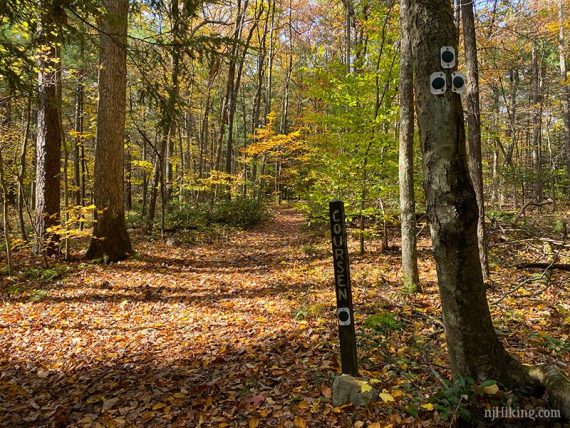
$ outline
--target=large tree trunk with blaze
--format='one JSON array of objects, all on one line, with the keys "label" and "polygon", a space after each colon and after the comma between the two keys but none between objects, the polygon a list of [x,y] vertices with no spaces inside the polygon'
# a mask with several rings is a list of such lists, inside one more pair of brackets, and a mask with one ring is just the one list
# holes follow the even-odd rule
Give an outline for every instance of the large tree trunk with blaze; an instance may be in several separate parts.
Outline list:
[{"label": "large tree trunk with blaze", "polygon": [[126,97],[126,60],[128,0],[104,0],[105,14],[101,21],[100,51],[99,92],[95,162],[95,176],[94,197],[97,211],[93,237],[86,257],[93,259],[102,259],[108,262],[124,259],[133,252],[125,223],[124,200],[124,172],[123,168],[124,156]]},{"label": "large tree trunk with blaze", "polygon": [[52,2],[44,1],[42,6],[39,40],[40,51],[39,58],[37,131],[36,150],[36,182],[35,205],[36,210],[35,225],[36,238],[34,245],[34,251],[37,255],[43,251],[49,256],[58,253],[58,236],[54,233],[50,233],[49,228],[59,225],[60,207],[60,173],[62,137],[59,110],[58,84],[60,63],[60,38],[55,19],[64,13],[59,6],[55,6]]},{"label": "large tree trunk with blaze", "polygon": [[494,329],[486,296],[479,257],[477,234],[478,209],[474,190],[470,180],[466,157],[464,121],[460,96],[448,90],[444,95],[432,95],[430,89],[430,73],[440,70],[440,47],[450,45],[457,46],[457,37],[450,3],[445,0],[418,0],[411,5],[410,11],[418,119],[422,146],[427,212],[430,220],[433,250],[435,257],[450,364],[454,376],[470,376],[476,379],[494,379],[509,386],[533,383],[523,367],[507,353],[500,342]]},{"label": "large tree trunk with blaze", "polygon": [[419,278],[417,260],[416,235],[416,222],[414,184],[413,163],[414,116],[413,105],[413,79],[412,52],[410,42],[409,20],[408,16],[409,10],[409,0],[400,0],[401,32],[400,65],[400,125],[399,148],[399,171],[402,254],[402,265],[404,285],[415,288],[419,286]]}]

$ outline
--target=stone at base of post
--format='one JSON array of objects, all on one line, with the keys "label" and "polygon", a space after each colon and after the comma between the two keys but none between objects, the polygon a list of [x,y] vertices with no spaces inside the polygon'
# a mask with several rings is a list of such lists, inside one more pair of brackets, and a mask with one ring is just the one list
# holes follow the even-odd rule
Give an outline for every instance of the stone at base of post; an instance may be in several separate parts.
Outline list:
[{"label": "stone at base of post", "polygon": [[377,390],[364,380],[343,373],[342,375],[336,376],[333,383],[333,406],[339,406],[345,404],[352,404],[356,406],[361,406],[366,405],[372,401],[377,399],[379,394]]}]

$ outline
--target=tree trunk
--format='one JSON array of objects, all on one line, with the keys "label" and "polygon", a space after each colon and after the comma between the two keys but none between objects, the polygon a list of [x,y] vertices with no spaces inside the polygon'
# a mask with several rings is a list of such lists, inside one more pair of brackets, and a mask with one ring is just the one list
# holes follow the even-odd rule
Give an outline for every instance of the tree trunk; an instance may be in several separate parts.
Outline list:
[{"label": "tree trunk", "polygon": [[228,133],[227,148],[225,164],[225,169],[228,174],[231,174],[232,157],[233,147],[233,113],[235,109],[233,105],[235,88],[235,79],[238,57],[237,59],[239,45],[244,25],[245,15],[249,1],[245,1],[237,0],[237,4],[236,21],[235,21],[228,67],[228,74],[225,95],[222,109],[219,139],[218,153],[216,163],[216,170],[221,164],[222,147],[226,133],[226,126],[232,125]]},{"label": "tree trunk", "polygon": [[[147,202],[148,194],[148,185],[149,183],[148,174],[145,169],[142,174],[142,199],[141,216],[145,218]],[[142,160],[145,161],[147,160],[147,142],[143,137],[142,156]]]},{"label": "tree trunk", "polygon": [[568,74],[565,53],[564,12],[564,0],[559,0],[559,23],[560,27],[559,34],[559,53],[560,73],[562,88],[561,100],[562,102],[562,111],[564,131],[562,134],[566,153],[566,163],[568,180],[570,189],[570,85],[567,74]]},{"label": "tree trunk", "polygon": [[532,51],[531,78],[532,91],[531,98],[533,113],[533,120],[532,129],[533,133],[532,146],[532,156],[534,176],[535,178],[532,186],[533,196],[536,202],[541,202],[543,198],[543,178],[541,173],[542,151],[542,112],[543,108],[542,101],[542,89],[541,66],[542,60],[539,60],[538,46],[534,45]]},{"label": "tree trunk", "polygon": [[173,45],[172,49],[170,53],[172,70],[171,75],[171,87],[169,93],[168,102],[166,109],[163,113],[164,128],[163,132],[167,140],[164,177],[166,188],[162,193],[166,199],[162,203],[162,210],[166,207],[167,203],[171,196],[174,178],[174,172],[171,160],[174,153],[174,140],[176,136],[176,116],[175,112],[180,90],[179,86],[180,62],[180,42],[179,38],[180,32],[180,21],[179,4],[178,0],[171,0],[170,11],[172,23]]},{"label": "tree trunk", "polygon": [[400,44],[400,78],[399,82],[400,110],[399,163],[400,208],[401,218],[401,242],[403,281],[405,287],[418,288],[420,284],[417,261],[416,228],[415,200],[414,187],[413,160],[414,121],[413,100],[413,79],[412,52],[410,42],[409,0],[400,0],[401,33]]},{"label": "tree trunk", "polygon": [[265,92],[265,110],[264,119],[263,123],[266,124],[268,115],[271,111],[272,105],[273,79],[273,68],[275,53],[275,29],[276,0],[271,0],[270,3],[271,14],[269,38],[269,50],[268,54],[267,77]]},{"label": "tree trunk", "polygon": [[[83,205],[81,187],[81,182],[82,178],[80,169],[81,159],[81,149],[84,142],[83,132],[84,124],[84,116],[83,112],[84,106],[84,80],[82,67],[78,72],[76,89],[75,112],[75,143],[73,149],[73,156],[74,176],[73,183],[75,188],[74,192],[75,196],[75,204],[79,206]],[[84,53],[84,43],[82,39],[80,42],[80,51],[82,58]]]},{"label": "tree trunk", "polygon": [[352,70],[352,61],[351,57],[352,45],[352,24],[354,17],[354,6],[352,0],[343,0],[345,11],[345,59],[344,59],[346,70],[349,75]]},{"label": "tree trunk", "polygon": [[125,222],[124,199],[124,153],[126,98],[126,61],[128,0],[104,0],[105,14],[101,21],[100,47],[99,100],[98,104],[94,183],[95,204],[97,208],[96,221],[90,246],[86,256],[91,259],[102,259],[106,262],[118,261],[129,256],[133,251]]},{"label": "tree trunk", "polygon": [[497,87],[493,86],[493,108],[492,112],[493,124],[493,148],[492,171],[492,194],[491,201],[494,206],[502,210],[503,200],[503,194],[504,190],[502,185],[502,179],[499,168],[499,164],[500,152],[505,150],[501,142],[500,133],[500,125],[499,121],[500,113],[500,105],[499,92]]},{"label": "tree trunk", "polygon": [[20,156],[20,164],[18,176],[18,197],[17,201],[18,217],[21,238],[24,242],[28,242],[28,235],[26,229],[24,218],[24,210],[26,202],[25,189],[24,185],[27,167],[26,166],[28,142],[30,137],[31,117],[32,116],[31,111],[32,96],[31,93],[28,97],[26,112],[26,126],[23,138]]},{"label": "tree trunk", "polygon": [[127,146],[125,164],[126,177],[125,184],[125,210],[128,211],[132,210],[132,176],[133,172],[132,165],[132,150],[130,142]]},{"label": "tree trunk", "polygon": [[[161,196],[165,193],[163,188],[164,182],[164,171],[167,142],[168,136],[161,139],[159,150],[155,154],[155,162],[152,180],[152,186],[150,190],[150,196],[144,230],[149,234],[152,232],[156,213],[156,206],[158,199],[158,191],[161,190]],[[164,200],[161,205],[164,206]]]},{"label": "tree trunk", "polygon": [[[509,103],[510,107],[509,112],[509,128],[510,144],[505,153],[505,157],[504,161],[507,173],[512,174],[515,172],[513,158],[515,150],[518,146],[517,129],[517,102],[519,82],[520,81],[519,72],[516,68],[510,71],[510,92]],[[512,189],[513,193],[512,197],[513,201],[513,207],[515,208],[518,206],[517,201],[518,201],[517,194],[517,180],[512,180]]]},{"label": "tree trunk", "polygon": [[288,22],[288,56],[284,90],[282,112],[280,126],[280,134],[288,134],[289,111],[290,99],[290,86],[293,68],[293,33],[292,10],[293,10],[292,1],[289,1]]},{"label": "tree trunk", "polygon": [[[228,175],[233,173],[234,129],[234,120],[237,107],[238,92],[239,92],[241,85],[241,80],[246,56],[249,49],[254,32],[256,29],[264,7],[260,7],[256,12],[255,17],[245,42],[243,42],[243,49],[237,65],[237,71],[234,71],[235,77],[235,81],[231,86],[228,122],[228,132],[227,155],[226,160],[225,171]],[[240,37],[244,25],[248,1],[245,1],[242,13],[242,22],[240,32]]]},{"label": "tree trunk", "polygon": [[[211,96],[214,83],[218,73],[219,72],[220,62],[219,58],[215,58],[210,65],[209,76],[207,82],[206,98],[204,104],[204,111],[201,123],[200,132],[200,147],[198,165],[198,177],[199,179],[203,178],[208,171],[206,164],[206,160],[208,157],[208,148],[209,146],[208,141],[210,138],[210,122],[209,122],[211,107]],[[210,159],[212,159],[216,151],[212,150],[210,154]],[[210,164],[210,170],[211,168],[211,162]]]},{"label": "tree trunk", "polygon": [[454,377],[469,376],[475,379],[494,379],[508,386],[533,383],[520,364],[507,354],[495,333],[485,293],[477,241],[477,225],[478,209],[474,190],[468,172],[465,148],[465,134],[460,96],[448,90],[444,95],[432,95],[429,87],[430,73],[440,70],[440,46],[456,45],[457,38],[451,5],[447,0],[418,0],[412,4],[410,9],[413,53],[416,81],[417,107],[424,167],[424,184],[426,195],[426,208],[430,221],[433,249],[435,257],[450,364]]},{"label": "tree trunk", "polygon": [[37,137],[36,148],[36,175],[35,206],[36,210],[35,225],[36,235],[34,245],[34,253],[38,254],[45,250],[45,255],[55,255],[58,251],[58,236],[54,233],[49,233],[48,228],[59,225],[60,207],[60,171],[62,138],[60,125],[57,90],[60,64],[60,58],[58,46],[60,37],[54,18],[64,13],[60,10],[55,10],[56,6],[44,4],[42,10],[39,41],[40,45],[44,46],[39,62],[38,89]]},{"label": "tree trunk", "polygon": [[[67,229],[69,222],[69,215],[70,211],[69,202],[69,178],[68,173],[69,157],[69,153],[65,139],[65,134],[62,134],[63,162],[63,206],[64,206],[62,226],[65,233],[65,236],[63,242],[63,253],[65,261],[69,260],[69,235]],[[60,114],[60,123],[62,123],[62,118]]]},{"label": "tree trunk", "polygon": [[489,270],[485,226],[485,211],[483,183],[481,140],[480,104],[479,95],[479,77],[474,14],[474,3],[469,0],[461,0],[461,16],[463,27],[463,34],[467,73],[467,113],[469,160],[469,169],[471,178],[476,196],[478,208],[478,222],[477,231],[480,259],[484,281],[489,280]]},{"label": "tree trunk", "polygon": [[9,219],[9,209],[8,190],[8,186],[5,178],[4,169],[4,161],[2,155],[2,150],[0,150],[0,187],[2,190],[2,202],[3,224],[4,240],[6,256],[7,270],[8,275],[11,276],[13,272],[13,267],[11,247],[11,229]]}]

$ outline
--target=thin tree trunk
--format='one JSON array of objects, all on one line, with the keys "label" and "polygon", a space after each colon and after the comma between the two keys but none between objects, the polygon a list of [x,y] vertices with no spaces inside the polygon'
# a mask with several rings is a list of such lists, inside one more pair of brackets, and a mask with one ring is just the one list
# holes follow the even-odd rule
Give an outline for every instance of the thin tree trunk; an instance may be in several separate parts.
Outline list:
[{"label": "thin tree trunk", "polygon": [[[76,89],[75,118],[75,143],[73,149],[74,175],[75,197],[75,204],[78,206],[82,206],[81,177],[81,154],[80,154],[82,146],[84,143],[83,133],[84,127],[84,116],[83,112],[84,106],[84,92],[83,71],[81,68],[78,72]],[[80,50],[81,56],[83,56],[84,48],[83,40],[80,41]]]},{"label": "thin tree trunk", "polygon": [[542,151],[542,103],[541,64],[542,61],[539,58],[538,47],[534,45],[532,51],[531,78],[532,93],[531,96],[532,107],[534,111],[532,127],[533,132],[532,147],[532,153],[533,169],[535,177],[533,188],[533,197],[537,202],[541,202],[543,198],[543,178],[541,173]]},{"label": "thin tree trunk", "polygon": [[351,0],[342,0],[345,8],[345,60],[344,58],[347,75],[352,71],[352,61],[351,57],[352,45],[352,24],[354,17],[354,6]]},{"label": "thin tree trunk", "polygon": [[125,186],[125,210],[129,212],[132,208],[132,172],[133,174],[132,167],[132,152],[131,145],[129,142],[126,146],[125,173],[125,179],[126,177]]},{"label": "thin tree trunk", "polygon": [[[228,128],[228,138],[227,149],[226,166],[225,171],[229,174],[233,174],[233,146],[234,120],[237,107],[238,92],[240,91],[241,81],[246,56],[249,49],[254,32],[257,27],[260,18],[263,11],[263,6],[260,6],[257,12],[243,47],[237,70],[235,73],[235,83],[231,85],[231,95],[229,107]],[[248,2],[246,0],[242,14],[242,21],[240,33],[243,29]]]},{"label": "thin tree trunk", "polygon": [[467,115],[469,158],[469,170],[476,196],[478,208],[478,218],[477,235],[481,265],[484,282],[489,280],[489,269],[485,225],[485,208],[483,182],[481,139],[480,105],[479,94],[479,78],[474,11],[474,3],[470,0],[459,0],[461,4],[461,17],[463,25],[463,33],[467,72]]},{"label": "thin tree trunk", "polygon": [[570,85],[565,54],[564,9],[564,0],[559,0],[559,23],[560,27],[559,34],[559,57],[561,84],[562,86],[561,91],[562,111],[564,131],[563,134],[563,138],[566,154],[566,162],[569,190],[570,188]]},{"label": "thin tree trunk", "polygon": [[[148,174],[145,169],[143,172],[142,195],[142,199],[141,216],[145,218],[147,204],[148,194],[148,185],[149,181]],[[147,141],[143,138],[142,158],[145,162],[147,159]]]},{"label": "thin tree trunk", "polygon": [[164,177],[166,188],[162,194],[165,198],[161,206],[165,208],[172,192],[173,180],[173,167],[171,159],[174,153],[174,139],[176,135],[176,105],[179,95],[180,54],[180,43],[179,39],[180,29],[180,25],[179,4],[178,0],[171,0],[171,15],[172,23],[173,45],[170,53],[171,57],[171,89],[169,92],[168,104],[166,109],[163,113],[164,121],[164,132],[167,139]]},{"label": "thin tree trunk", "polygon": [[[261,103],[262,99],[263,85],[266,70],[265,61],[267,54],[267,38],[269,30],[269,23],[272,10],[269,9],[265,19],[261,35],[259,35],[259,28],[258,33],[259,54],[257,60],[257,83],[252,112],[251,131],[253,135],[260,125]],[[271,1],[268,6],[271,7]]]},{"label": "thin tree trunk", "polygon": [[[87,201],[87,192],[86,188],[87,184],[87,176],[88,172],[87,167],[87,159],[85,155],[85,140],[83,140],[80,148],[81,168],[81,205],[84,206]],[[80,229],[83,229],[83,221],[80,224]]]},{"label": "thin tree trunk", "polygon": [[504,149],[501,143],[500,134],[500,124],[499,120],[500,114],[500,103],[499,92],[497,88],[493,86],[493,149],[492,172],[492,198],[491,198],[493,206],[498,206],[499,209],[502,209],[504,196],[502,184],[502,179],[499,168],[500,162],[500,154]]},{"label": "thin tree trunk", "polygon": [[31,118],[31,109],[32,97],[31,93],[28,97],[26,112],[26,126],[22,143],[22,146],[20,154],[20,165],[18,177],[18,197],[17,202],[18,214],[18,218],[21,238],[24,242],[28,242],[28,235],[26,229],[24,218],[25,192],[24,184],[26,175],[27,157],[27,149],[30,136]]},{"label": "thin tree trunk", "polygon": [[[510,144],[506,150],[504,162],[508,173],[513,174],[515,171],[513,159],[515,149],[518,147],[517,128],[517,102],[519,82],[520,81],[519,72],[516,68],[510,71],[510,95],[508,105],[510,106],[509,117],[509,126]],[[517,201],[517,181],[512,179],[513,205],[514,209],[518,206]]]},{"label": "thin tree trunk", "polygon": [[8,188],[4,172],[4,162],[2,154],[2,150],[0,148],[0,185],[2,189],[3,203],[2,202],[3,212],[3,223],[5,247],[7,268],[7,272],[10,277],[13,272],[12,252],[11,249],[12,248],[11,241],[11,228],[9,220],[9,211]]},{"label": "thin tree trunk", "polygon": [[152,232],[156,211],[156,207],[158,196],[159,186],[161,187],[164,180],[162,180],[164,160],[166,149],[166,140],[162,139],[159,152],[155,154],[155,162],[152,182],[152,186],[150,190],[150,197],[148,205],[147,215],[145,221],[145,232],[149,234]]},{"label": "thin tree trunk", "polygon": [[[200,179],[204,177],[207,171],[205,159],[207,158],[209,145],[208,142],[210,138],[210,130],[209,121],[211,106],[211,94],[214,81],[218,73],[220,64],[218,58],[216,58],[210,67],[207,88],[206,99],[204,105],[204,111],[200,131],[200,148],[198,166],[198,178]],[[213,157],[216,152],[212,150],[209,156]]]},{"label": "thin tree trunk", "polygon": [[285,79],[285,84],[283,100],[283,106],[280,127],[280,133],[285,134],[288,132],[288,121],[290,98],[290,86],[293,67],[293,33],[292,12],[293,8],[292,4],[292,0],[289,1],[288,22],[288,59],[288,64]]},{"label": "thin tree trunk", "polygon": [[[237,7],[236,18],[232,40],[228,68],[228,72],[226,88],[224,100],[222,108],[220,130],[218,145],[218,153],[216,163],[216,170],[221,164],[222,149],[227,126],[231,123],[233,128],[233,117],[230,118],[231,112],[234,110],[232,105],[234,93],[235,77],[236,73],[238,49],[238,42],[240,41],[243,28],[246,10],[249,2],[246,0],[243,4],[241,0],[237,0]],[[231,173],[231,152],[233,149],[232,145],[233,129],[228,133],[226,159],[225,166],[226,172]]]},{"label": "thin tree trunk", "polygon": [[[186,138],[182,136],[183,126],[178,126],[178,148],[180,159],[180,167],[178,173],[178,187],[179,195],[178,200],[180,207],[184,203],[186,190],[185,188],[186,182],[186,169],[188,161],[187,154],[189,158],[191,153],[190,149],[191,139],[191,135],[193,132],[193,120],[192,115],[189,111],[184,117],[185,131]],[[185,152],[184,147],[184,143],[185,139],[189,150]],[[192,104],[192,100],[188,101]]]},{"label": "thin tree trunk", "polygon": [[400,40],[400,77],[399,81],[400,111],[399,161],[400,210],[401,218],[401,243],[403,280],[404,286],[416,289],[420,287],[417,259],[416,226],[413,153],[414,127],[412,51],[410,41],[410,27],[409,16],[410,0],[400,0],[401,33]]},{"label": "thin tree trunk", "polygon": [[69,260],[69,254],[70,250],[69,245],[69,234],[67,229],[69,225],[69,215],[70,211],[69,202],[69,180],[68,173],[69,157],[69,153],[63,132],[62,134],[62,144],[64,157],[63,162],[63,203],[64,207],[63,216],[63,230],[65,234],[63,245],[63,254],[65,260]]},{"label": "thin tree trunk", "polygon": [[276,4],[276,0],[270,0],[271,8],[271,19],[270,23],[269,44],[269,48],[267,72],[267,78],[265,92],[265,112],[263,124],[267,124],[267,117],[271,111],[272,105],[273,77],[273,68],[275,52],[275,22]]}]

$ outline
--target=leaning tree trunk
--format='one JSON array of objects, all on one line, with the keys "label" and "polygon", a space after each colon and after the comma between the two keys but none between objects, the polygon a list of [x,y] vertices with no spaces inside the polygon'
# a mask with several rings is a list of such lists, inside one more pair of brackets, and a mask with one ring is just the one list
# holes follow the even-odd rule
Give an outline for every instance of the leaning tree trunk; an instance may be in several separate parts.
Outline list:
[{"label": "leaning tree trunk", "polygon": [[413,72],[408,13],[409,13],[409,0],[400,0],[401,32],[400,65],[400,125],[399,148],[399,172],[400,194],[402,268],[404,284],[407,287],[418,288],[420,284],[419,279],[417,260],[416,226],[413,163],[414,116],[413,105]]},{"label": "leaning tree trunk", "polygon": [[463,33],[467,72],[467,116],[468,130],[469,164],[470,174],[476,197],[478,208],[478,222],[477,231],[480,259],[483,277],[486,282],[489,278],[489,268],[487,250],[485,224],[485,210],[483,184],[481,141],[481,133],[479,87],[479,78],[474,11],[473,1],[461,0],[461,17],[463,25]]},{"label": "leaning tree trunk", "polygon": [[457,38],[450,1],[444,0],[417,0],[411,6],[410,13],[417,101],[417,108],[423,158],[427,213],[430,220],[433,250],[435,257],[450,364],[454,376],[470,376],[476,379],[494,379],[507,385],[533,384],[525,370],[505,351],[494,330],[486,297],[479,256],[477,236],[477,202],[467,167],[463,115],[460,96],[448,90],[444,95],[432,95],[430,89],[430,73],[440,70],[440,46],[456,45]]},{"label": "leaning tree trunk", "polygon": [[42,48],[39,61],[38,90],[37,134],[36,149],[36,181],[35,204],[36,211],[35,224],[36,239],[34,245],[34,253],[38,254],[45,250],[45,255],[52,255],[58,253],[58,235],[49,232],[49,228],[59,225],[60,205],[60,172],[62,136],[58,108],[58,81],[60,64],[58,43],[60,38],[53,16],[60,16],[63,12],[55,10],[56,6],[45,4],[42,10],[39,43]]},{"label": "leaning tree trunk", "polygon": [[124,200],[124,172],[123,167],[124,155],[126,97],[126,60],[128,0],[104,0],[105,14],[101,21],[100,48],[99,95],[97,121],[97,134],[96,138],[94,199],[97,208],[96,221],[90,246],[87,253],[87,258],[100,259],[109,262],[123,259],[133,252],[125,223]]}]

